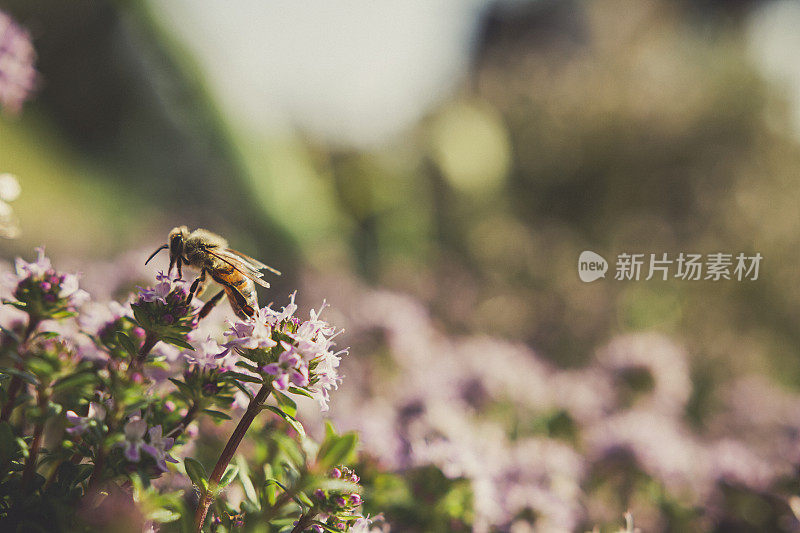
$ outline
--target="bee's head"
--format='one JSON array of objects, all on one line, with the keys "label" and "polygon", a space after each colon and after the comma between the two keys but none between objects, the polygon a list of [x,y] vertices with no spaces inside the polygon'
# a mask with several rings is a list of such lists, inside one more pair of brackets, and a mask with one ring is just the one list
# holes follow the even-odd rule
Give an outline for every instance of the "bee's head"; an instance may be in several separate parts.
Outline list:
[{"label": "bee's head", "polygon": [[169,234],[168,243],[161,246],[147,259],[146,264],[156,255],[162,250],[169,249],[170,263],[168,273],[171,273],[173,267],[177,266],[179,278],[182,276],[182,269],[184,246],[185,237],[189,232],[187,226],[180,226],[172,229]]},{"label": "bee's head", "polygon": [[189,232],[186,226],[174,227],[170,232],[168,242],[170,257],[170,263],[168,273],[171,273],[173,266],[177,266],[177,271],[180,279],[182,276],[182,266],[184,254],[184,245],[185,239]]}]

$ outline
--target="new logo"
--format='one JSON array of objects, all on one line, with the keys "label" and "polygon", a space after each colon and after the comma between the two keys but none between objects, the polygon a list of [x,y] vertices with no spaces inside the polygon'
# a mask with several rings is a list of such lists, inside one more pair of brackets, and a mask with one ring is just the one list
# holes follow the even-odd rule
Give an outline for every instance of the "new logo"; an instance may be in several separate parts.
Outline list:
[{"label": "new logo", "polygon": [[588,250],[582,252],[579,257],[578,264],[578,272],[580,279],[584,282],[591,282],[601,278],[605,278],[605,274],[608,269],[608,263],[603,257],[596,253]]}]

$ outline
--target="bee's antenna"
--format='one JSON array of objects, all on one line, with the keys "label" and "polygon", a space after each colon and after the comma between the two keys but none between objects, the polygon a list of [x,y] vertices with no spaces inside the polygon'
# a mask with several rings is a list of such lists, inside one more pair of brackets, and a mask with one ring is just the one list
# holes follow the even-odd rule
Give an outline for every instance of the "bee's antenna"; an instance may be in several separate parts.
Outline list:
[{"label": "bee's antenna", "polygon": [[169,245],[165,244],[161,246],[149,257],[145,263],[146,266],[161,250],[168,249],[168,246]]}]

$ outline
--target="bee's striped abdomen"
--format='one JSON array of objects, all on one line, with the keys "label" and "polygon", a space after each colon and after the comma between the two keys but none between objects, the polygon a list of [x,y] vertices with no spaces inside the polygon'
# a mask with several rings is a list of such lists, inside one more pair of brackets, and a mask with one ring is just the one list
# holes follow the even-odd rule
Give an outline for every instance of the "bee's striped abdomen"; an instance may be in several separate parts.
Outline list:
[{"label": "bee's striped abdomen", "polygon": [[226,265],[225,267],[209,272],[214,280],[222,285],[235,312],[241,318],[252,317],[258,307],[257,296],[254,283],[231,266]]}]

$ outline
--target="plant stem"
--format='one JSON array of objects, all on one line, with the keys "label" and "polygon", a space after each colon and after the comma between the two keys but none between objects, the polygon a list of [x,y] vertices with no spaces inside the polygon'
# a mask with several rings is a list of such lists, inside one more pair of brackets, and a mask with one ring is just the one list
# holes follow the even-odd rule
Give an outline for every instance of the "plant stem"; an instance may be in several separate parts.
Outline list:
[{"label": "plant stem", "polygon": [[314,518],[318,513],[316,509],[312,507],[306,514],[302,515],[298,521],[296,526],[292,529],[291,533],[300,533],[304,530],[310,525]]},{"label": "plant stem", "polygon": [[132,374],[134,370],[141,371],[144,362],[147,356],[152,349],[159,341],[158,336],[153,334],[150,332],[146,332],[145,338],[141,347],[136,357],[131,362],[128,368],[128,374]]},{"label": "plant stem", "polygon": [[202,529],[207,513],[220,480],[252,422],[260,411],[263,404],[272,390],[271,383],[264,383],[259,391],[251,401],[248,407],[228,441],[208,481],[208,489],[204,491],[200,499],[195,516],[195,531],[199,533]]},{"label": "plant stem", "polygon": [[38,389],[38,404],[40,411],[40,417],[36,424],[35,423],[33,438],[25,464],[22,477],[22,489],[25,489],[36,470],[36,465],[40,448],[44,429],[45,421],[44,411],[46,410],[48,402],[48,398],[43,389]]},{"label": "plant stem", "polygon": [[[22,388],[23,383],[21,378],[15,375],[10,382],[9,386],[7,399],[0,412],[0,421],[7,421],[9,418],[15,406],[16,398]],[[38,326],[42,319],[30,316],[29,321],[18,346],[19,355],[20,359],[23,359],[24,350],[22,349],[27,343],[32,333]],[[21,360],[14,366],[19,370],[24,370],[23,360]]]},{"label": "plant stem", "polygon": [[193,401],[186,414],[182,419],[177,426],[168,432],[165,437],[170,438],[176,438],[181,435],[195,418],[199,411],[200,406],[197,402]]},{"label": "plant stem", "polygon": [[[135,370],[141,370],[142,365],[148,354],[159,340],[158,336],[147,332],[142,345],[137,355],[131,362],[127,371],[129,375]],[[103,470],[107,451],[103,442],[101,439],[95,458],[93,471],[88,483],[88,490],[90,491],[95,488],[100,481],[100,477]],[[108,418],[108,430],[107,435],[112,432],[114,425],[114,417],[113,415]],[[114,411],[116,412],[116,406]]]}]

